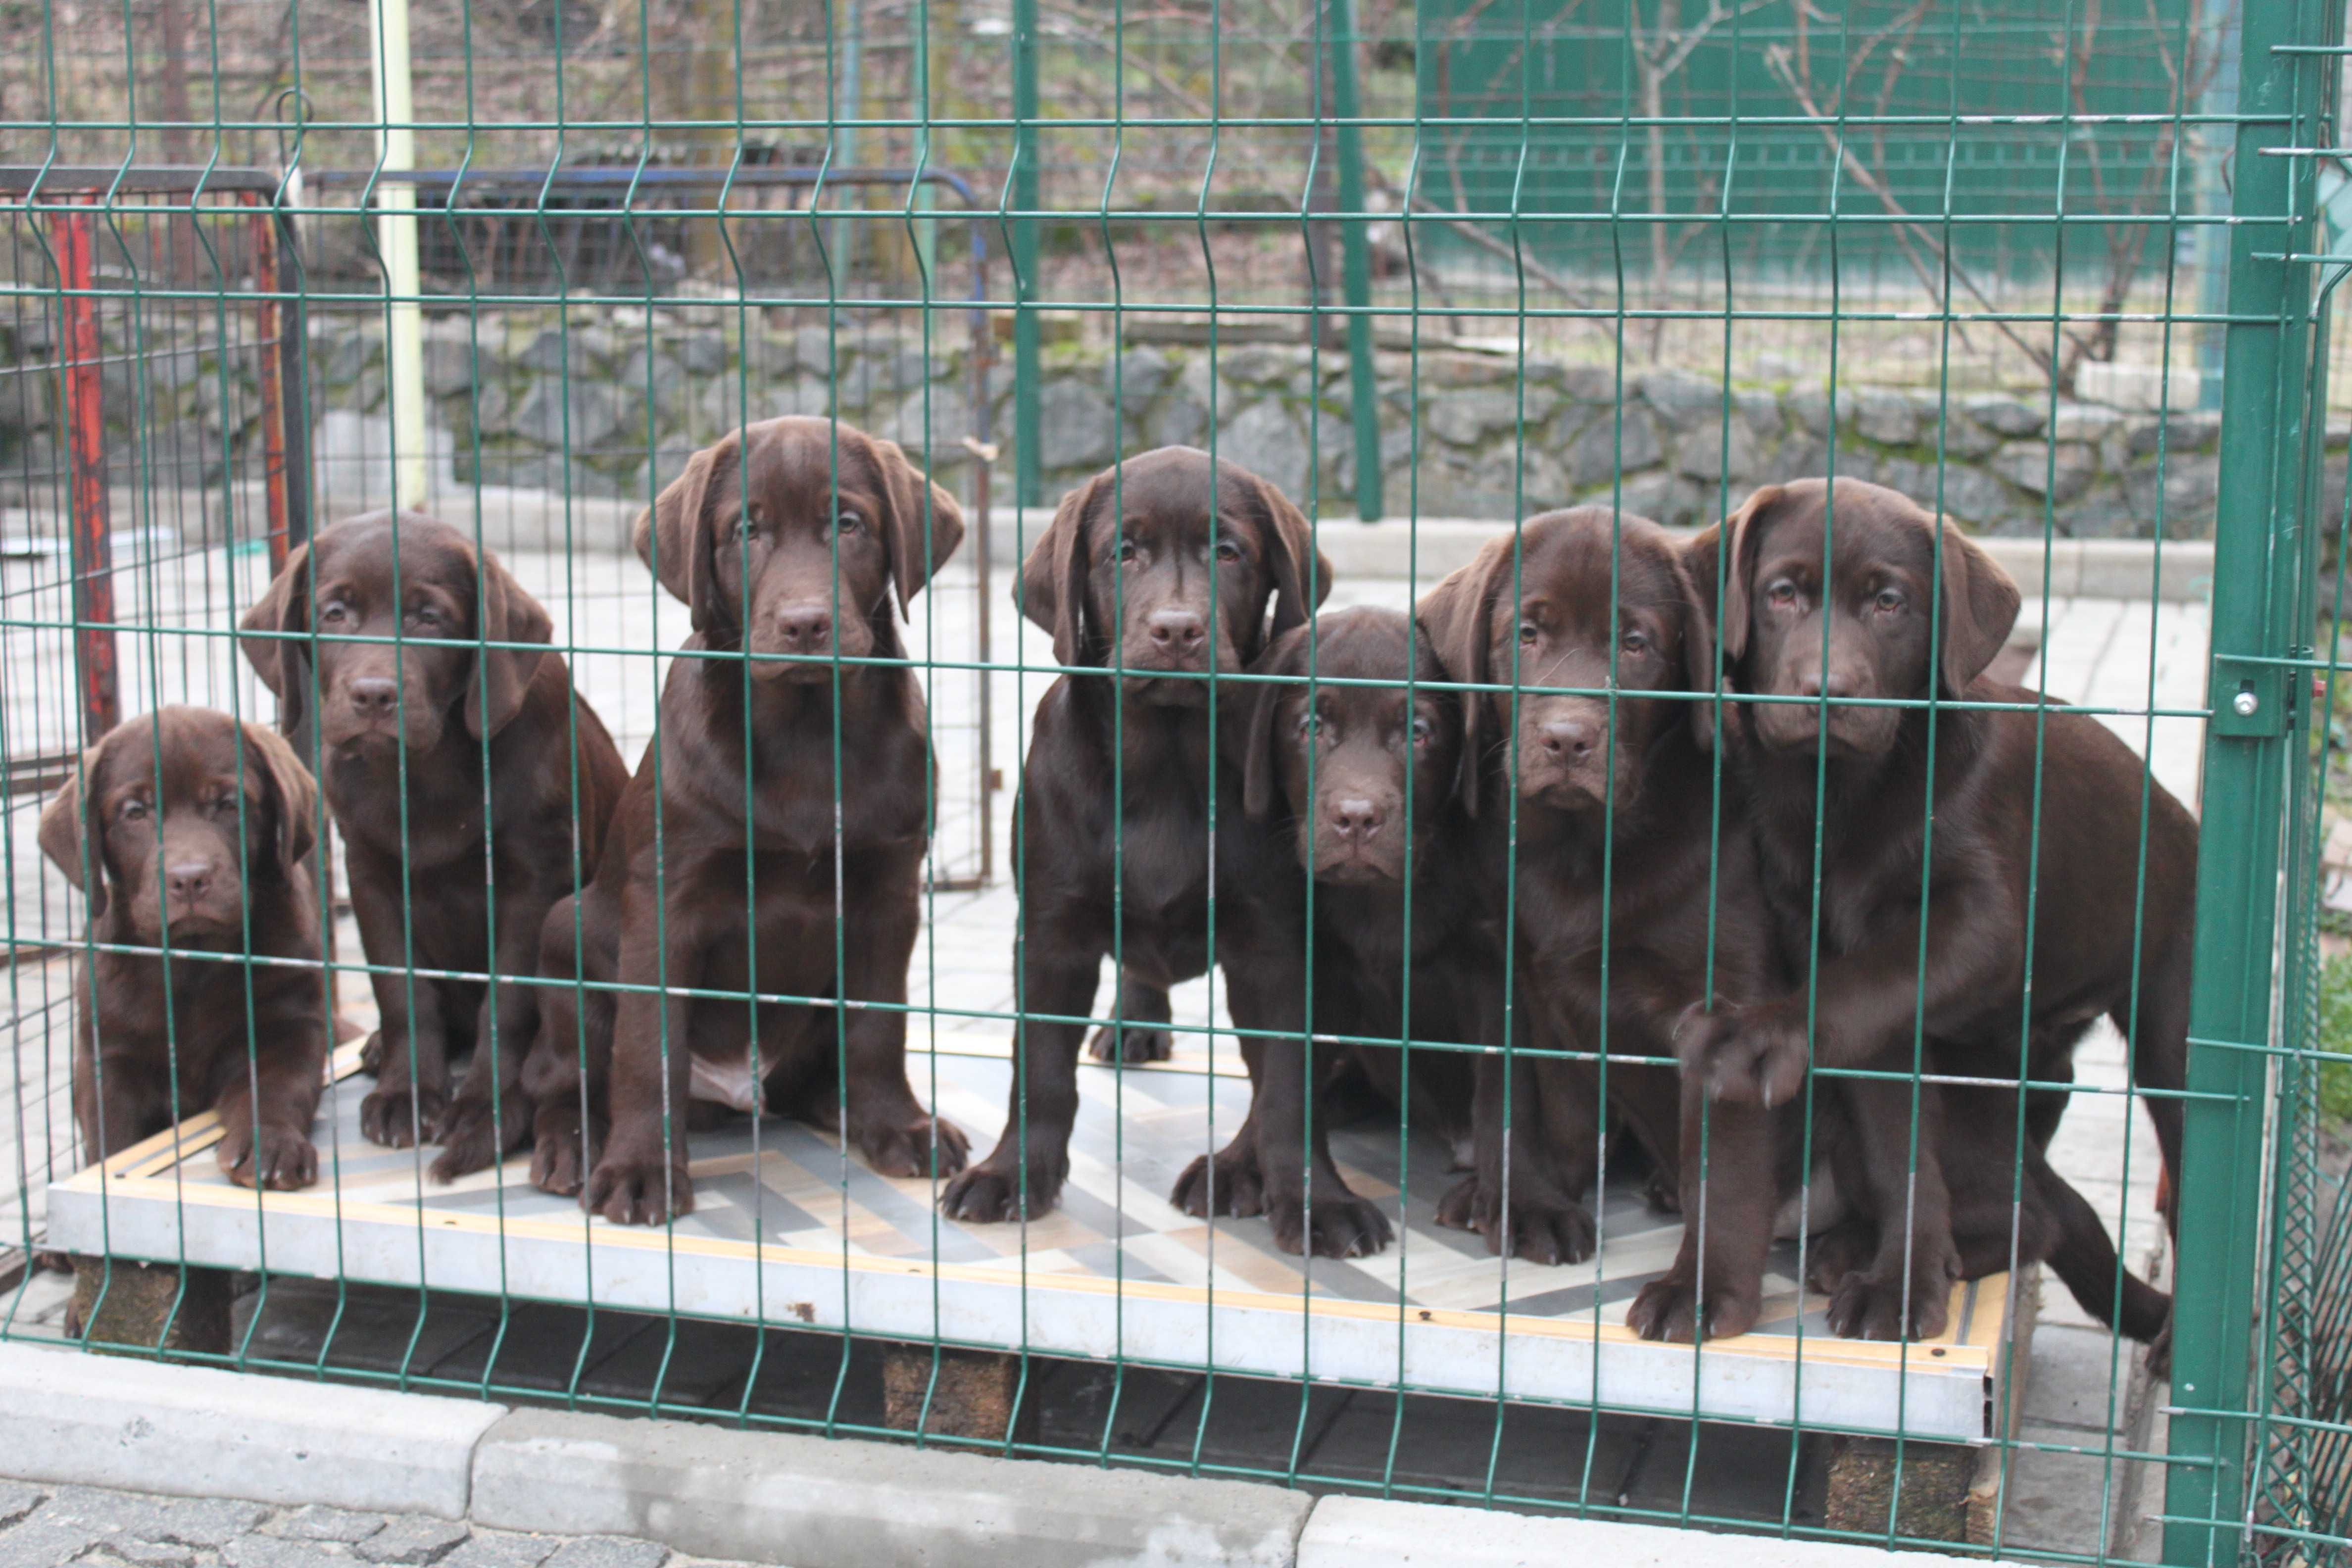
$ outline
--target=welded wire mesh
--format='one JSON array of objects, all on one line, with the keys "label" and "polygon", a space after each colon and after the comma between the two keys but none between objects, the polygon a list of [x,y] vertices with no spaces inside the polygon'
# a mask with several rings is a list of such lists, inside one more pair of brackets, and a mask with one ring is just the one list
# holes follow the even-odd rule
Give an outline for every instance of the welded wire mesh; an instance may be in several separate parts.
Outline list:
[{"label": "welded wire mesh", "polygon": [[[2332,377],[2341,15],[2315,1],[1616,4],[137,5],[20,7],[26,46],[0,55],[0,782],[6,786],[14,1182],[3,1209],[14,1253],[6,1333],[128,1341],[247,1368],[1249,1478],[1328,1489],[1850,1540],[2005,1557],[2336,1560],[2347,1538],[2343,1275],[2350,1260],[2328,963],[2339,937],[2335,616],[2347,437]],[[222,967],[163,938],[121,941],[40,826],[106,732],[165,703],[279,724],[324,786],[313,953],[256,955],[250,929],[219,945],[252,978],[290,965],[325,974],[336,1017],[309,1194],[254,1194],[212,1159],[212,1086],[173,1083],[166,1116],[112,1147],[76,1129],[75,970],[159,948],[185,973]],[[2024,737],[2000,1026],[1939,1033],[1952,941],[1948,860],[1919,868],[1972,809],[1927,786],[1886,852],[1907,867],[1876,1054],[1844,1051],[1855,932],[1834,902],[1855,826],[1885,804],[1834,789],[1830,747],[1779,885],[1828,889],[1819,914],[1740,900],[1766,784],[1757,727],[1882,711],[1924,763],[1959,769],[1996,733]],[[1979,668],[1916,691],[1778,689],[1742,661],[1730,619],[1785,602],[1739,574],[1758,487],[1829,478],[1880,486],[1954,525],[1914,577],[1923,633],[1944,650],[1971,602],[1953,557],[2022,596]],[[1994,1211],[1923,1341],[1864,1341],[1810,1272],[1851,1222],[1858,1121]],[[1541,748],[1594,745],[1613,768],[1704,707],[1713,739],[1672,764],[1697,802],[1696,961],[1660,963],[1644,798],[1607,792],[1570,826],[1524,779]],[[1770,1004],[1801,1042],[1795,1108],[1755,1185],[1775,1201],[1731,1219],[1696,1198],[1730,1159],[1734,1100],[1687,1068],[1688,1120],[1655,1111],[1696,1015]],[[1359,705],[1395,694],[1393,842],[1421,811],[1461,812],[1379,890],[1319,874],[1317,790]],[[1622,525],[1575,581],[1603,608],[1589,679],[1559,679],[1548,533],[1525,525],[1580,503],[1676,530],[1694,653],[1638,679],[1656,632],[1638,596],[1650,535]],[[352,520],[395,504],[448,524],[464,560],[448,637],[396,604],[377,630],[328,623]],[[422,1008],[529,1019],[477,1108],[514,1132],[483,1170],[435,1171],[434,1106],[464,1095],[465,1029],[444,1067],[362,1064]],[[1669,1273],[1685,1226],[1759,1226],[1755,1331],[1696,1346],[1642,1338],[1628,1306]],[[480,718],[499,661],[492,560],[546,627],[572,695],[553,700],[562,747],[528,765]],[[469,659],[432,744],[375,752],[343,725],[361,656]],[[548,770],[562,869],[505,864],[518,764]],[[2048,1174],[2109,1249],[2098,1280],[2045,1268]],[[464,811],[487,816],[487,914],[426,865]],[[2070,954],[2099,930],[2129,931],[2123,999],[2068,995]],[[2128,832],[2104,905],[2049,885],[2077,841]],[[592,709],[639,792],[605,829],[581,738]],[[1863,537],[1860,492],[1835,490],[1819,542],[1824,602]],[[2174,1303],[2149,1356],[2105,1321],[2145,1275]],[[2186,952],[2139,955],[2195,904],[2190,1016],[2149,1022]],[[543,934],[491,934],[497,903],[552,875],[565,892]],[[2123,768],[2084,814],[2069,738],[2098,728]],[[813,539],[824,589],[776,610],[755,586]],[[1515,1194],[1572,1256],[1491,1247]],[[1742,921],[1771,926],[1771,978],[1737,995]],[[1469,640],[1448,641],[1449,574],[1485,584]],[[2187,1043],[2168,1077],[2123,1037],[2173,1026]],[[423,526],[404,521],[378,566],[425,570]],[[268,1052],[249,999],[232,1054],[256,1079]],[[1347,933],[1391,921],[1391,974],[1366,965]],[[1457,784],[1412,761],[1428,743],[1469,752]],[[151,1265],[176,1282],[160,1316],[130,1303]],[[1589,897],[1598,927],[1568,952],[1558,910]],[[2167,795],[2197,816],[2202,842],[2162,841]],[[1880,1238],[1925,1223],[1915,1195],[1874,1217]],[[1356,642],[1389,626],[1402,653],[1367,673]],[[1898,1268],[1895,1311],[1946,1288]],[[1540,719],[1589,696],[1596,732]]]}]

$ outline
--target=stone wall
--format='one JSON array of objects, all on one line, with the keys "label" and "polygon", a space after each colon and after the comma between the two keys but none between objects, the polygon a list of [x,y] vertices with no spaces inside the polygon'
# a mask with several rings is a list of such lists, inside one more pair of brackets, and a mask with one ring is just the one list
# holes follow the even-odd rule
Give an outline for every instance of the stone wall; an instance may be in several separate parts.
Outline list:
[{"label": "stone wall", "polygon": [[[832,412],[905,444],[952,483],[974,458],[963,439],[980,435],[964,314],[935,316],[930,353],[898,321],[883,333],[772,324],[724,309],[614,312],[546,307],[430,321],[425,366],[441,480],[633,499],[676,474],[686,455],[751,416]],[[1830,401],[1818,387],[1755,384],[1731,389],[1675,369],[1617,374],[1609,368],[1501,355],[1447,351],[1379,358],[1386,512],[1491,519],[1608,496],[1621,471],[1624,505],[1669,524],[1704,521],[1755,483],[1824,471],[1832,426]],[[1916,389],[1843,388],[1835,416],[1839,470],[1934,499],[1940,444],[1945,509],[1980,532],[2038,534],[2049,501],[2062,536],[2136,537],[2210,535],[2217,490],[2219,415],[2147,413],[2003,395],[1956,395],[1948,411]],[[1118,357],[1061,342],[1045,351],[1040,444],[1050,499],[1123,449],[1207,442],[1213,417],[1219,450],[1332,517],[1352,510],[1354,468],[1345,354],[1254,342],[1223,348],[1213,379],[1204,348],[1142,343]],[[226,397],[216,355],[195,343],[151,353],[150,450],[191,447],[208,479],[248,440],[257,411],[249,353],[233,353]],[[310,394],[323,418],[315,457],[330,497],[347,492],[342,466],[381,461],[383,386],[381,323],[373,317],[313,321]],[[15,468],[55,454],[47,399],[18,376],[0,411],[0,462]],[[1012,424],[1010,354],[1000,351],[984,392],[1002,481],[1010,479]],[[109,421],[129,433],[132,378],[110,376]],[[2347,425],[2330,424],[2330,497],[2340,499]]]}]

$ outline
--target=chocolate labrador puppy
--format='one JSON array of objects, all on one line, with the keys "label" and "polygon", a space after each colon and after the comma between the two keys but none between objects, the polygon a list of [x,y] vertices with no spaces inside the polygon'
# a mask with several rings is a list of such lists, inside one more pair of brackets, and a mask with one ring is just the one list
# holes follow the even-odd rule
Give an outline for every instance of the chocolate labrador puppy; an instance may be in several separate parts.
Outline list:
[{"label": "chocolate labrador puppy", "polygon": [[[247,655],[279,701],[279,727],[301,750],[315,746],[322,785],[344,841],[352,899],[381,1017],[381,1079],[361,1107],[366,1137],[396,1149],[434,1138],[446,1144],[433,1171],[443,1181],[488,1166],[518,1144],[530,1126],[531,1106],[519,1089],[519,1070],[537,1031],[538,990],[510,977],[533,975],[545,913],[593,865],[627,773],[597,715],[573,690],[564,659],[545,647],[551,627],[546,610],[492,557],[442,521],[414,512],[373,514],[335,524],[297,551],[241,624]],[[474,1059],[457,1098],[447,1099],[449,1061],[469,1047]],[[415,968],[487,976],[494,965],[501,984],[394,973]]]},{"label": "chocolate labrador puppy", "polygon": [[[1090,1013],[1103,960],[1116,946],[1131,978],[1160,990],[1205,972],[1209,952],[1210,808],[1239,817],[1237,760],[1223,754],[1212,773],[1210,683],[1191,676],[1243,670],[1271,638],[1304,624],[1328,587],[1330,574],[1297,508],[1263,479],[1191,447],[1163,447],[1102,472],[1065,498],[1024,568],[1027,610],[1051,620],[1057,664],[1087,669],[1058,678],[1039,700],[1015,814],[1014,862],[1023,906],[1015,952],[1016,996],[1023,1014],[1067,1018]],[[1024,1019],[1007,1125],[992,1154],[950,1184],[941,1202],[950,1217],[993,1222],[1051,1209],[1066,1178],[1082,1026]],[[1281,935],[1244,931],[1220,911],[1218,946]],[[1250,1002],[1234,995],[1236,1017]]]},{"label": "chocolate labrador puppy", "polygon": [[[1673,1065],[1675,1030],[1687,1010],[1710,1001],[1765,994],[1770,952],[1738,791],[1720,789],[1706,752],[1707,703],[1658,694],[1711,690],[1712,621],[1674,542],[1651,521],[1589,505],[1545,514],[1496,540],[1422,600],[1420,616],[1446,666],[1463,683],[1551,689],[1482,692],[1470,700],[1465,794],[1479,804],[1491,907],[1512,919],[1525,1053],[1481,1059],[1475,1170],[1442,1205],[1440,1220],[1482,1232],[1494,1250],[1557,1264],[1591,1256],[1595,1226],[1583,1202],[1599,1172],[1605,1102],[1675,1180],[1686,1229],[1675,1266],[1637,1298],[1628,1321],[1647,1338],[1738,1334],[1758,1317],[1775,1197],[1772,1128],[1763,1110],[1685,1091]],[[1700,1191],[1698,1117],[1711,1113],[1709,1182]],[[1512,1126],[1507,1142],[1503,1100],[1507,1083]]]},{"label": "chocolate labrador puppy", "polygon": [[[1467,1143],[1475,1068],[1470,1054],[1432,1047],[1499,1040],[1503,968],[1498,926],[1484,915],[1471,866],[1473,826],[1460,797],[1461,703],[1428,642],[1403,613],[1363,607],[1328,614],[1277,638],[1251,670],[1283,681],[1256,687],[1239,703],[1245,820],[1220,823],[1220,856],[1234,871],[1220,887],[1220,922],[1234,910],[1266,937],[1223,955],[1243,1027],[1303,1031],[1311,977],[1313,1035],[1348,1042],[1310,1050],[1297,1033],[1244,1037],[1255,1089],[1251,1114],[1223,1152],[1196,1159],[1178,1181],[1171,1201],[1193,1215],[1266,1214],[1282,1249],[1343,1258],[1378,1252],[1391,1237],[1386,1215],[1349,1188],[1328,1151],[1328,1111],[1316,1094],[1339,1062],[1357,1066],[1395,1103],[1407,1100],[1404,1052],[1366,1042],[1412,1040],[1409,1090],[1416,1121],[1451,1143]],[[1276,1016],[1246,1018],[1244,997],[1281,1001]]]},{"label": "chocolate labrador puppy", "polygon": [[[542,973],[649,988],[620,994],[549,987],[541,1038],[524,1078],[540,1112],[533,1179],[617,1223],[654,1224],[693,1208],[686,1124],[666,1116],[699,1100],[746,1112],[772,1109],[834,1125],[845,1104],[848,1136],[872,1167],[887,1175],[953,1174],[967,1156],[963,1134],[915,1099],[905,1068],[907,973],[918,932],[934,766],[920,683],[904,661],[898,618],[962,540],[961,510],[890,442],[818,416],[757,423],[698,453],[636,525],[636,545],[666,589],[691,607],[693,632],[667,673],[657,737],[625,791],[604,858],[588,887],[549,910],[542,931]],[[750,992],[825,1001],[746,1004]]]},{"label": "chocolate labrador puppy", "polygon": [[[1702,583],[1722,576],[1721,658],[1738,694],[1786,700],[1727,708],[1781,963],[1792,989],[1695,1017],[1681,1042],[1685,1068],[1724,1104],[1785,1104],[1813,1066],[1912,1070],[1916,1037],[1928,1070],[1984,1079],[2071,1082],[2071,1052],[2102,1014],[2126,1032],[2140,1087],[2175,1092],[2185,1085],[2197,845],[2195,822],[2105,727],[1982,674],[2005,640],[2021,602],[2014,584],[1966,537],[1894,490],[1843,479],[1764,488],[1693,550]],[[1844,1079],[1859,1161],[1839,1184],[1857,1215],[1823,1254],[1852,1265],[1832,1302],[1838,1331],[1876,1338],[1940,1331],[1949,1281],[2010,1263],[2012,1153],[2041,1243],[2069,1249],[2050,1258],[2089,1310],[2142,1338],[2162,1331],[2161,1296],[2133,1280],[2116,1291],[2112,1245],[2088,1207],[2040,1153],[2064,1103],[2062,1089],[2034,1091],[2021,1145],[2003,1132],[1993,1161],[1937,1150],[1937,1127],[2014,1121],[2014,1090],[1925,1089],[1915,1186],[1909,1084]],[[2146,1100],[2176,1192],[2182,1113],[2179,1100],[2160,1092]],[[1937,697],[2020,705],[1999,710],[1927,709]]]},{"label": "chocolate labrador puppy", "polygon": [[[314,1184],[318,1160],[310,1137],[329,1042],[329,1016],[316,899],[306,863],[316,836],[317,787],[289,745],[263,728],[210,710],[173,706],[126,721],[85,752],[78,771],[43,811],[37,837],[43,852],[86,897],[93,942],[155,952],[94,952],[77,966],[72,1103],[85,1153],[101,1161],[207,1108],[216,1111],[225,1131],[215,1153],[224,1173],[238,1184],[288,1191]],[[231,955],[299,962],[254,965]]]}]

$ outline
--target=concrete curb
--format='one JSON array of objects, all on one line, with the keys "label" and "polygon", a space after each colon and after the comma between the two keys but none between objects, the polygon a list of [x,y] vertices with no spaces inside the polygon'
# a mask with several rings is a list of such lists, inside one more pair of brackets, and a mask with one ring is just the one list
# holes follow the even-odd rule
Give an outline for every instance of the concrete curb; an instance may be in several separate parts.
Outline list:
[{"label": "concrete curb", "polygon": [[481,1441],[474,1464],[474,1519],[496,1529],[643,1536],[699,1556],[789,1562],[795,1568],[891,1568],[908,1563],[1003,1564],[1003,1568],[1069,1568],[1130,1563],[1170,1568],[1288,1568],[1313,1501],[1307,1493],[1260,1485],[992,1458],[853,1440],[738,1431],[688,1423],[520,1410],[506,1416]]},{"label": "concrete curb", "polygon": [[467,1513],[473,1451],[506,1407],[472,1401],[255,1375],[16,1344],[0,1345],[0,1473],[19,1479],[296,1504],[313,1502],[373,1512],[421,1512],[455,1520]]},{"label": "concrete curb", "polygon": [[217,1371],[24,1345],[0,1345],[0,1475],[33,1481],[465,1519],[491,1529],[645,1538],[689,1554],[815,1568],[895,1568],[924,1563],[982,1568],[1539,1568],[1568,1562],[1584,1568],[1895,1568],[1951,1563],[1929,1553],[1342,1497],[1324,1497],[1263,1484],[998,1458],[885,1443],[756,1432],[679,1421],[605,1416]]},{"label": "concrete curb", "polygon": [[1328,1496],[1318,1503],[1299,1542],[1296,1568],[1550,1568],[1559,1563],[1582,1568],[1690,1568],[1710,1557],[1748,1568],[1899,1568],[1903,1565],[1950,1564],[1957,1560],[1939,1554],[1748,1535],[1708,1535],[1674,1527],[1519,1515],[1433,1504]]}]

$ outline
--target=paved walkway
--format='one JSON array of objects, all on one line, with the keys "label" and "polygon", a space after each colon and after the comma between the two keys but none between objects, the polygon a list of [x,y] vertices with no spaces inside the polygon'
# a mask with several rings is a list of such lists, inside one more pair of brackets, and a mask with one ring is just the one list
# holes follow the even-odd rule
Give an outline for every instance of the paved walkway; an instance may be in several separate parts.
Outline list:
[{"label": "paved walkway", "polygon": [[343,1564],[398,1568],[739,1568],[672,1552],[656,1543],[614,1537],[566,1537],[499,1531],[424,1515],[382,1515],[314,1506],[290,1509],[226,1500],[184,1498],[79,1487],[44,1488],[0,1480],[0,1568],[57,1568],[68,1563],[116,1568],[324,1568]]}]

